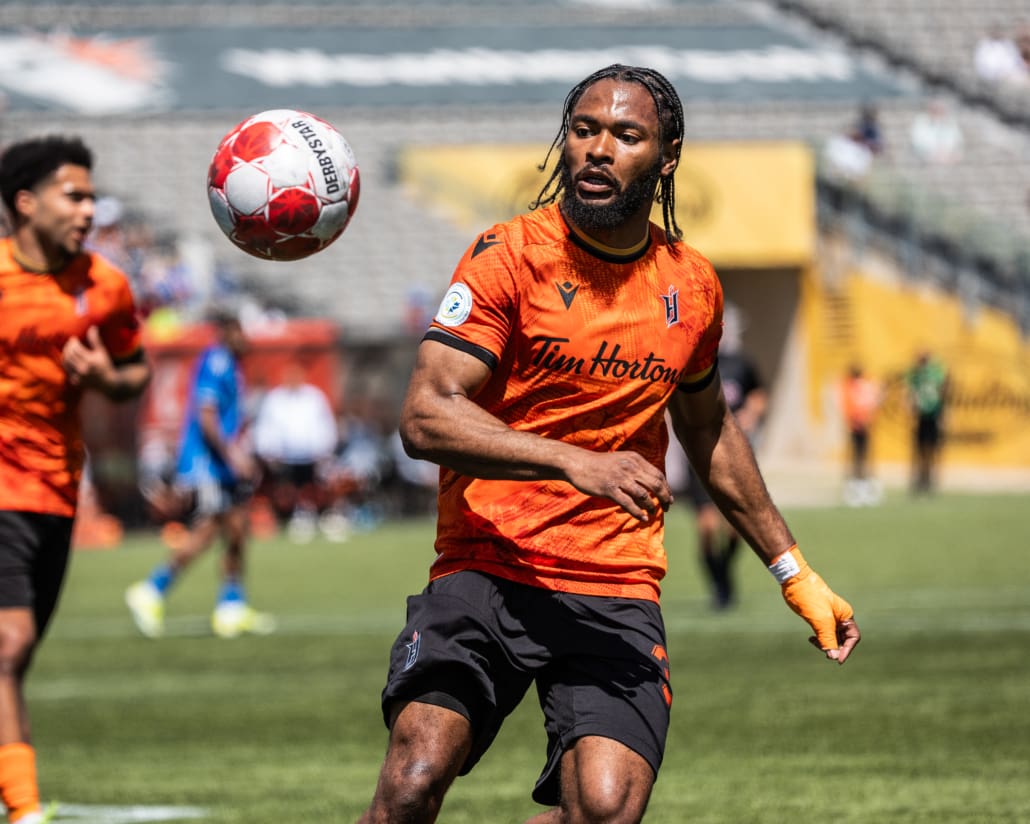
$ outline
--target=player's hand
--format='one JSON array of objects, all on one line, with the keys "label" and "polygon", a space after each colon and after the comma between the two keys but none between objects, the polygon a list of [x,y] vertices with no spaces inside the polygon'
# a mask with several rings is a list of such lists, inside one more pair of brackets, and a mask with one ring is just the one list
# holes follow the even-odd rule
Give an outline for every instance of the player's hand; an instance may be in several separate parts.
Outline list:
[{"label": "player's hand", "polygon": [[793,548],[789,553],[797,565],[797,572],[782,582],[781,588],[784,599],[790,608],[810,625],[816,634],[809,639],[812,644],[824,652],[827,658],[843,664],[860,640],[861,636],[851,605],[831,590],[821,577],[810,568],[797,549]]},{"label": "player's hand", "polygon": [[567,472],[568,481],[584,494],[605,497],[615,502],[633,517],[641,521],[647,521],[660,510],[664,511],[668,509],[673,499],[665,475],[639,454],[631,451],[618,451],[609,453],[585,452]]},{"label": "player's hand", "polygon": [[87,330],[85,342],[76,337],[69,338],[62,351],[62,364],[67,375],[69,383],[75,386],[90,387],[102,389],[110,383],[114,369],[113,363],[101,339],[99,329],[93,325]]},{"label": "player's hand", "polygon": [[237,480],[250,483],[257,483],[260,479],[260,467],[256,459],[249,451],[234,442],[229,446],[227,454],[227,461],[232,472]]}]

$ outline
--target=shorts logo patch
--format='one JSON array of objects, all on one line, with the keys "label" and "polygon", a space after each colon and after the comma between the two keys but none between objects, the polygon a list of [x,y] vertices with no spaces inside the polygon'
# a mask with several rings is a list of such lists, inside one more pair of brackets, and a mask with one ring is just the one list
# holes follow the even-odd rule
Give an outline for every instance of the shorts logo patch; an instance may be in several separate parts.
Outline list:
[{"label": "shorts logo patch", "polygon": [[419,631],[413,631],[410,643],[406,643],[408,652],[406,661],[402,671],[408,671],[415,663],[419,653],[421,637]]},{"label": "shorts logo patch", "polygon": [[443,326],[448,327],[454,327],[459,326],[467,320],[472,310],[472,295],[467,285],[461,282],[452,284],[442,300],[435,320]]}]

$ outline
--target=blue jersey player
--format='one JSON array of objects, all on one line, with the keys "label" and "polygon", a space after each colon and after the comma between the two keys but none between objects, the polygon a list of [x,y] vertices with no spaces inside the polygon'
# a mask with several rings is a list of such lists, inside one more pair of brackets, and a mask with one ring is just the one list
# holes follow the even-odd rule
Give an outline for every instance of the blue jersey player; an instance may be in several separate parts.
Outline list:
[{"label": "blue jersey player", "polygon": [[218,340],[201,354],[193,376],[176,471],[176,491],[189,505],[192,521],[187,538],[172,549],[169,559],[155,568],[148,578],[129,587],[125,599],[138,629],[147,637],[160,637],[164,631],[164,602],[180,574],[221,535],[225,548],[221,584],[212,618],[212,630],[221,637],[232,638],[247,632],[264,633],[274,629],[274,619],[249,607],[243,585],[244,558],[248,526],[247,507],[255,479],[256,465],[250,452],[242,446],[244,383],[239,361],[247,350],[247,341],[239,321],[232,315],[219,315],[215,320]]}]

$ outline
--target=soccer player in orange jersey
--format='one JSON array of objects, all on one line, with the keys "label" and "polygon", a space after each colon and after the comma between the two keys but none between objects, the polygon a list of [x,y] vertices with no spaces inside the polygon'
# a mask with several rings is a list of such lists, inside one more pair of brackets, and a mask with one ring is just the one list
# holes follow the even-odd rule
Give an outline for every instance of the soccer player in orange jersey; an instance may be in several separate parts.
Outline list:
[{"label": "soccer player in orange jersey", "polygon": [[47,820],[40,806],[29,720],[23,696],[23,683],[33,655],[56,606],[67,563],[84,453],[77,410],[84,390],[96,390],[115,400],[136,397],[150,380],[133,299],[126,277],[102,258],[82,249],[92,223],[95,198],[90,150],[78,140],[55,136],[28,140],[9,146],[0,158],[0,193],[14,232],[0,241],[0,681],[0,793],[11,822],[34,824]]},{"label": "soccer player in orange jersey", "polygon": [[[673,86],[654,70],[614,65],[596,72],[570,91],[554,145],[558,160],[532,212],[485,231],[462,257],[432,326],[423,339],[402,411],[400,431],[409,455],[441,464],[436,555],[426,590],[408,600],[408,622],[393,648],[382,704],[390,741],[372,801],[360,822],[432,822],[453,779],[471,769],[534,682],[548,735],[548,755],[532,797],[550,808],[530,819],[537,824],[571,821],[637,822],[642,818],[662,759],[673,693],[658,593],[667,563],[662,543],[663,515],[673,501],[664,473],[666,407],[685,451],[726,516],[778,579],[788,604],[812,625],[825,656],[843,664],[860,639],[851,608],[808,567],[765,487],[746,438],[728,409],[716,367],[722,308],[722,288],[708,260],[682,242],[674,217],[673,178],[683,139],[683,110]],[[656,194],[663,206],[664,228],[648,219]]]}]

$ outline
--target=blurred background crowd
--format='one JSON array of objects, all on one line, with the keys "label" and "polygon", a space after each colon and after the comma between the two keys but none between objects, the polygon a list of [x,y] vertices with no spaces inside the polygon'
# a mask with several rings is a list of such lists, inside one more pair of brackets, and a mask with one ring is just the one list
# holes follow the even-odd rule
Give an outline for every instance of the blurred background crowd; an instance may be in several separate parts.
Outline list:
[{"label": "blurred background crowd", "polygon": [[[504,3],[496,0],[246,2],[60,0],[0,5],[0,144],[47,131],[81,135],[97,154],[98,203],[90,245],[128,273],[144,316],[156,378],[141,403],[119,410],[96,399],[86,422],[92,461],[81,542],[116,541],[120,529],[177,523],[155,503],[154,486],[169,478],[190,364],[210,338],[203,320],[211,306],[232,307],[254,345],[246,365],[252,444],[265,470],[254,510],[255,532],[285,530],[299,542],[321,532],[334,541],[388,519],[432,512],[436,469],[405,458],[396,437],[397,405],[416,345],[463,250],[490,224],[524,209],[543,181],[533,174],[557,128],[562,93],[578,79],[608,61],[653,64],[677,84],[686,104],[688,141],[676,189],[687,240],[712,258],[745,322],[741,337],[770,393],[757,452],[774,484],[833,477],[832,499],[868,505],[892,485],[923,493],[943,484],[1024,484],[1030,458],[1030,13],[1019,0],[872,0],[859,4],[820,0],[649,0]],[[251,260],[223,238],[208,211],[203,180],[219,137],[250,113],[276,106],[311,110],[336,125],[355,149],[362,175],[362,202],[344,237],[320,255],[290,265]],[[933,410],[920,406],[920,364],[939,363],[939,391]],[[930,411],[939,418],[939,436],[928,459],[922,440]]]}]

